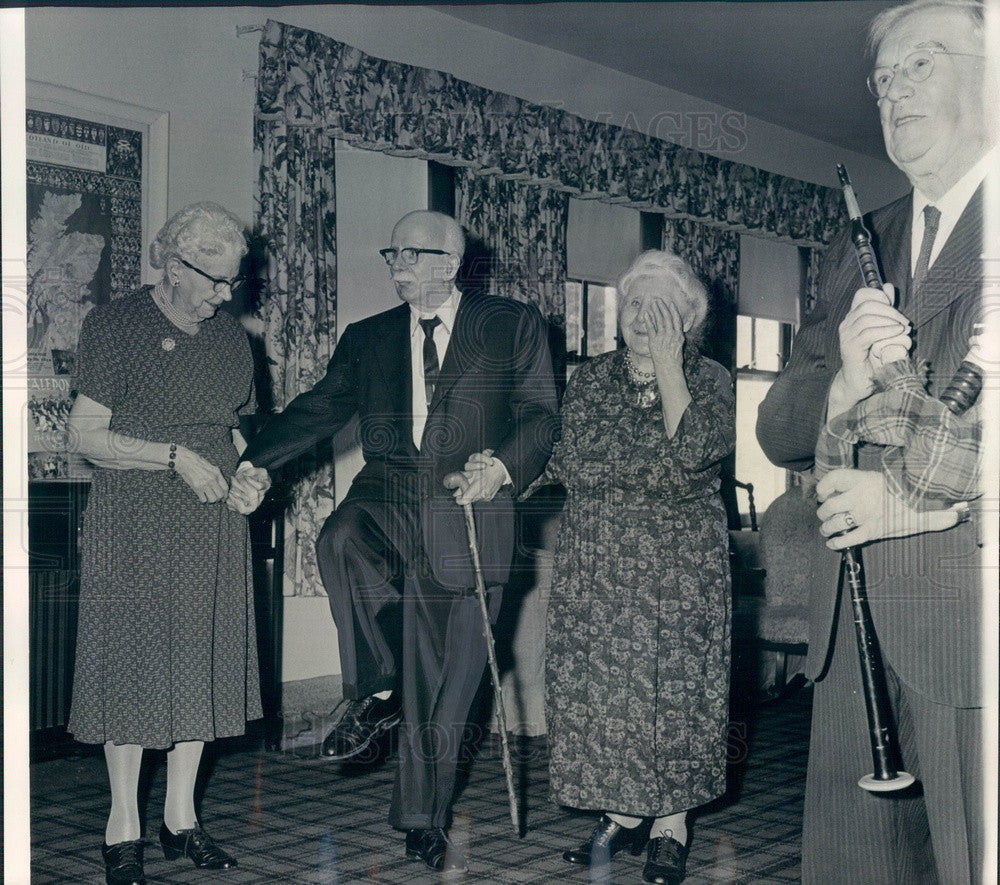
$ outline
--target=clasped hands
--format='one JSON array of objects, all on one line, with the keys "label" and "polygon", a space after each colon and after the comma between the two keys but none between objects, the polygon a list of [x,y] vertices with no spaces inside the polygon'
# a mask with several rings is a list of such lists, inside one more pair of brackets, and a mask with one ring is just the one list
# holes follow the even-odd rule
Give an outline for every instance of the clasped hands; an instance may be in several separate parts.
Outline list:
[{"label": "clasped hands", "polygon": [[179,476],[192,490],[202,504],[215,503],[224,500],[229,508],[244,515],[251,513],[259,506],[271,483],[266,468],[256,468],[248,462],[241,463],[229,484],[219,468],[195,452],[182,446],[178,446],[175,469]]},{"label": "clasped hands", "polygon": [[244,515],[248,515],[259,507],[271,484],[270,476],[265,468],[257,468],[248,462],[241,462],[231,481],[226,503],[229,508]]}]

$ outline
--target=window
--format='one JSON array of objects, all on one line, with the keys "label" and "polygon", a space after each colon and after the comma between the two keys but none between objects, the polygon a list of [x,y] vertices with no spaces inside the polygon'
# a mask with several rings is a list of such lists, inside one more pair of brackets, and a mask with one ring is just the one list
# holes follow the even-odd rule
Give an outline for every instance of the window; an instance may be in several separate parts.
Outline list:
[{"label": "window", "polygon": [[579,363],[591,357],[617,349],[620,343],[617,328],[617,292],[613,284],[629,266],[642,249],[658,246],[662,239],[662,216],[655,213],[643,213],[633,208],[591,200],[570,198],[567,219],[566,335],[567,375]]},{"label": "window", "polygon": [[565,287],[566,303],[566,336],[567,362],[571,368],[586,359],[615,349],[619,346],[617,323],[617,293],[614,287],[591,281],[567,280]]},{"label": "window", "polygon": [[[787,471],[770,463],[757,442],[755,428],[758,407],[784,364],[789,351],[792,327],[787,323],[739,315],[737,319],[736,377],[737,437],[735,465],[735,477],[741,481],[753,483],[756,510],[760,513],[787,488]],[[738,497],[741,517],[748,517],[749,508],[746,494],[738,491]]]}]

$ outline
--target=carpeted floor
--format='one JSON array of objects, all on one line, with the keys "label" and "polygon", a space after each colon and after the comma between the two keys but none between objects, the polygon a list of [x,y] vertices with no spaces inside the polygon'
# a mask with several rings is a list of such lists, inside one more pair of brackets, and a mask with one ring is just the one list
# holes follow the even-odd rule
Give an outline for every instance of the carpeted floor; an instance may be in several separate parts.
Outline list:
[{"label": "carpeted floor", "polygon": [[[402,836],[385,822],[395,769],[390,747],[383,759],[366,765],[342,766],[315,758],[319,740],[332,723],[329,715],[291,714],[287,710],[321,710],[336,690],[327,680],[285,687],[285,750],[266,750],[261,738],[219,743],[203,769],[201,811],[204,827],[240,861],[237,870],[213,873],[197,871],[187,860],[166,862],[155,840],[161,819],[165,774],[163,754],[147,753],[141,790],[146,811],[146,872],[149,883],[270,883],[433,882],[440,878],[418,862],[404,858]],[[809,689],[746,714],[734,713],[731,729],[731,788],[727,797],[700,811],[694,823],[686,883],[797,882],[811,693]],[[465,881],[508,883],[571,882],[640,882],[643,858],[620,853],[609,868],[598,873],[564,863],[560,852],[582,841],[593,828],[595,816],[554,806],[547,797],[547,764],[544,738],[521,739],[515,760],[526,825],[524,837],[517,838],[510,820],[498,740],[494,736],[470,751],[467,780],[454,806],[453,840],[465,848],[471,869]],[[109,801],[102,754],[83,750],[73,755],[31,764],[32,884],[104,882],[99,850]]]}]

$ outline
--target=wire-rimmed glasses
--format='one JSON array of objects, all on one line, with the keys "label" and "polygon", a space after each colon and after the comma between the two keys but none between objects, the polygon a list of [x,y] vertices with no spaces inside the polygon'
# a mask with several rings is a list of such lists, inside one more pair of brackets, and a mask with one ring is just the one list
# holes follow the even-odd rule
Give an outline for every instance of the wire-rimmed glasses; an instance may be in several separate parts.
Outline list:
[{"label": "wire-rimmed glasses", "polygon": [[978,54],[955,52],[943,49],[922,48],[909,53],[901,62],[891,66],[878,66],[872,69],[867,78],[867,86],[872,95],[880,100],[885,98],[898,71],[902,70],[911,82],[921,82],[927,80],[934,71],[934,55],[945,55],[984,58],[986,57]]}]

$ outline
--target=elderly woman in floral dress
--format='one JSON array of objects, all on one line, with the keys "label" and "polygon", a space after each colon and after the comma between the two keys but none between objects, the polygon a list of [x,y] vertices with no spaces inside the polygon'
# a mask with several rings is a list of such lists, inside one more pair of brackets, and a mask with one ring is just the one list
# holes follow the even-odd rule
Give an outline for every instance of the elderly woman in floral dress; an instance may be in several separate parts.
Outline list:
[{"label": "elderly woman in floral dress", "polygon": [[219,308],[242,282],[237,272],[247,248],[241,223],[215,203],[195,203],[179,211],[164,225],[150,248],[150,264],[164,273],[157,284],[91,310],[83,324],[73,382],[77,395],[68,423],[75,449],[96,465],[83,523],[80,609],[70,731],[82,742],[103,744],[110,781],[111,807],[102,850],[109,885],[145,882],[137,790],[143,748],[167,749],[167,788],[160,842],[167,859],[188,857],[201,869],[229,869],[237,864],[201,827],[194,808],[194,786],[205,741],[244,733],[246,721],[261,716],[248,533],[244,515],[257,506],[269,483],[266,473],[236,463],[246,444],[238,431],[238,415],[254,408],[253,365],[247,336],[237,321]]},{"label": "elderly woman in floral dress", "polygon": [[[560,804],[604,812],[589,840],[563,854],[570,863],[601,865],[626,846],[637,855],[646,844],[645,882],[677,884],[684,878],[687,848],[686,812],[723,794],[726,784],[726,741],[730,655],[730,586],[727,525],[719,490],[719,461],[733,450],[735,439],[734,397],[729,373],[697,351],[707,313],[707,292],[683,259],[668,252],[643,252],[619,282],[619,320],[626,348],[591,359],[573,374],[562,407],[563,434],[546,472],[566,485],[568,495],[557,550],[548,614],[546,699],[552,797]],[[645,820],[653,819],[647,845]]]}]

